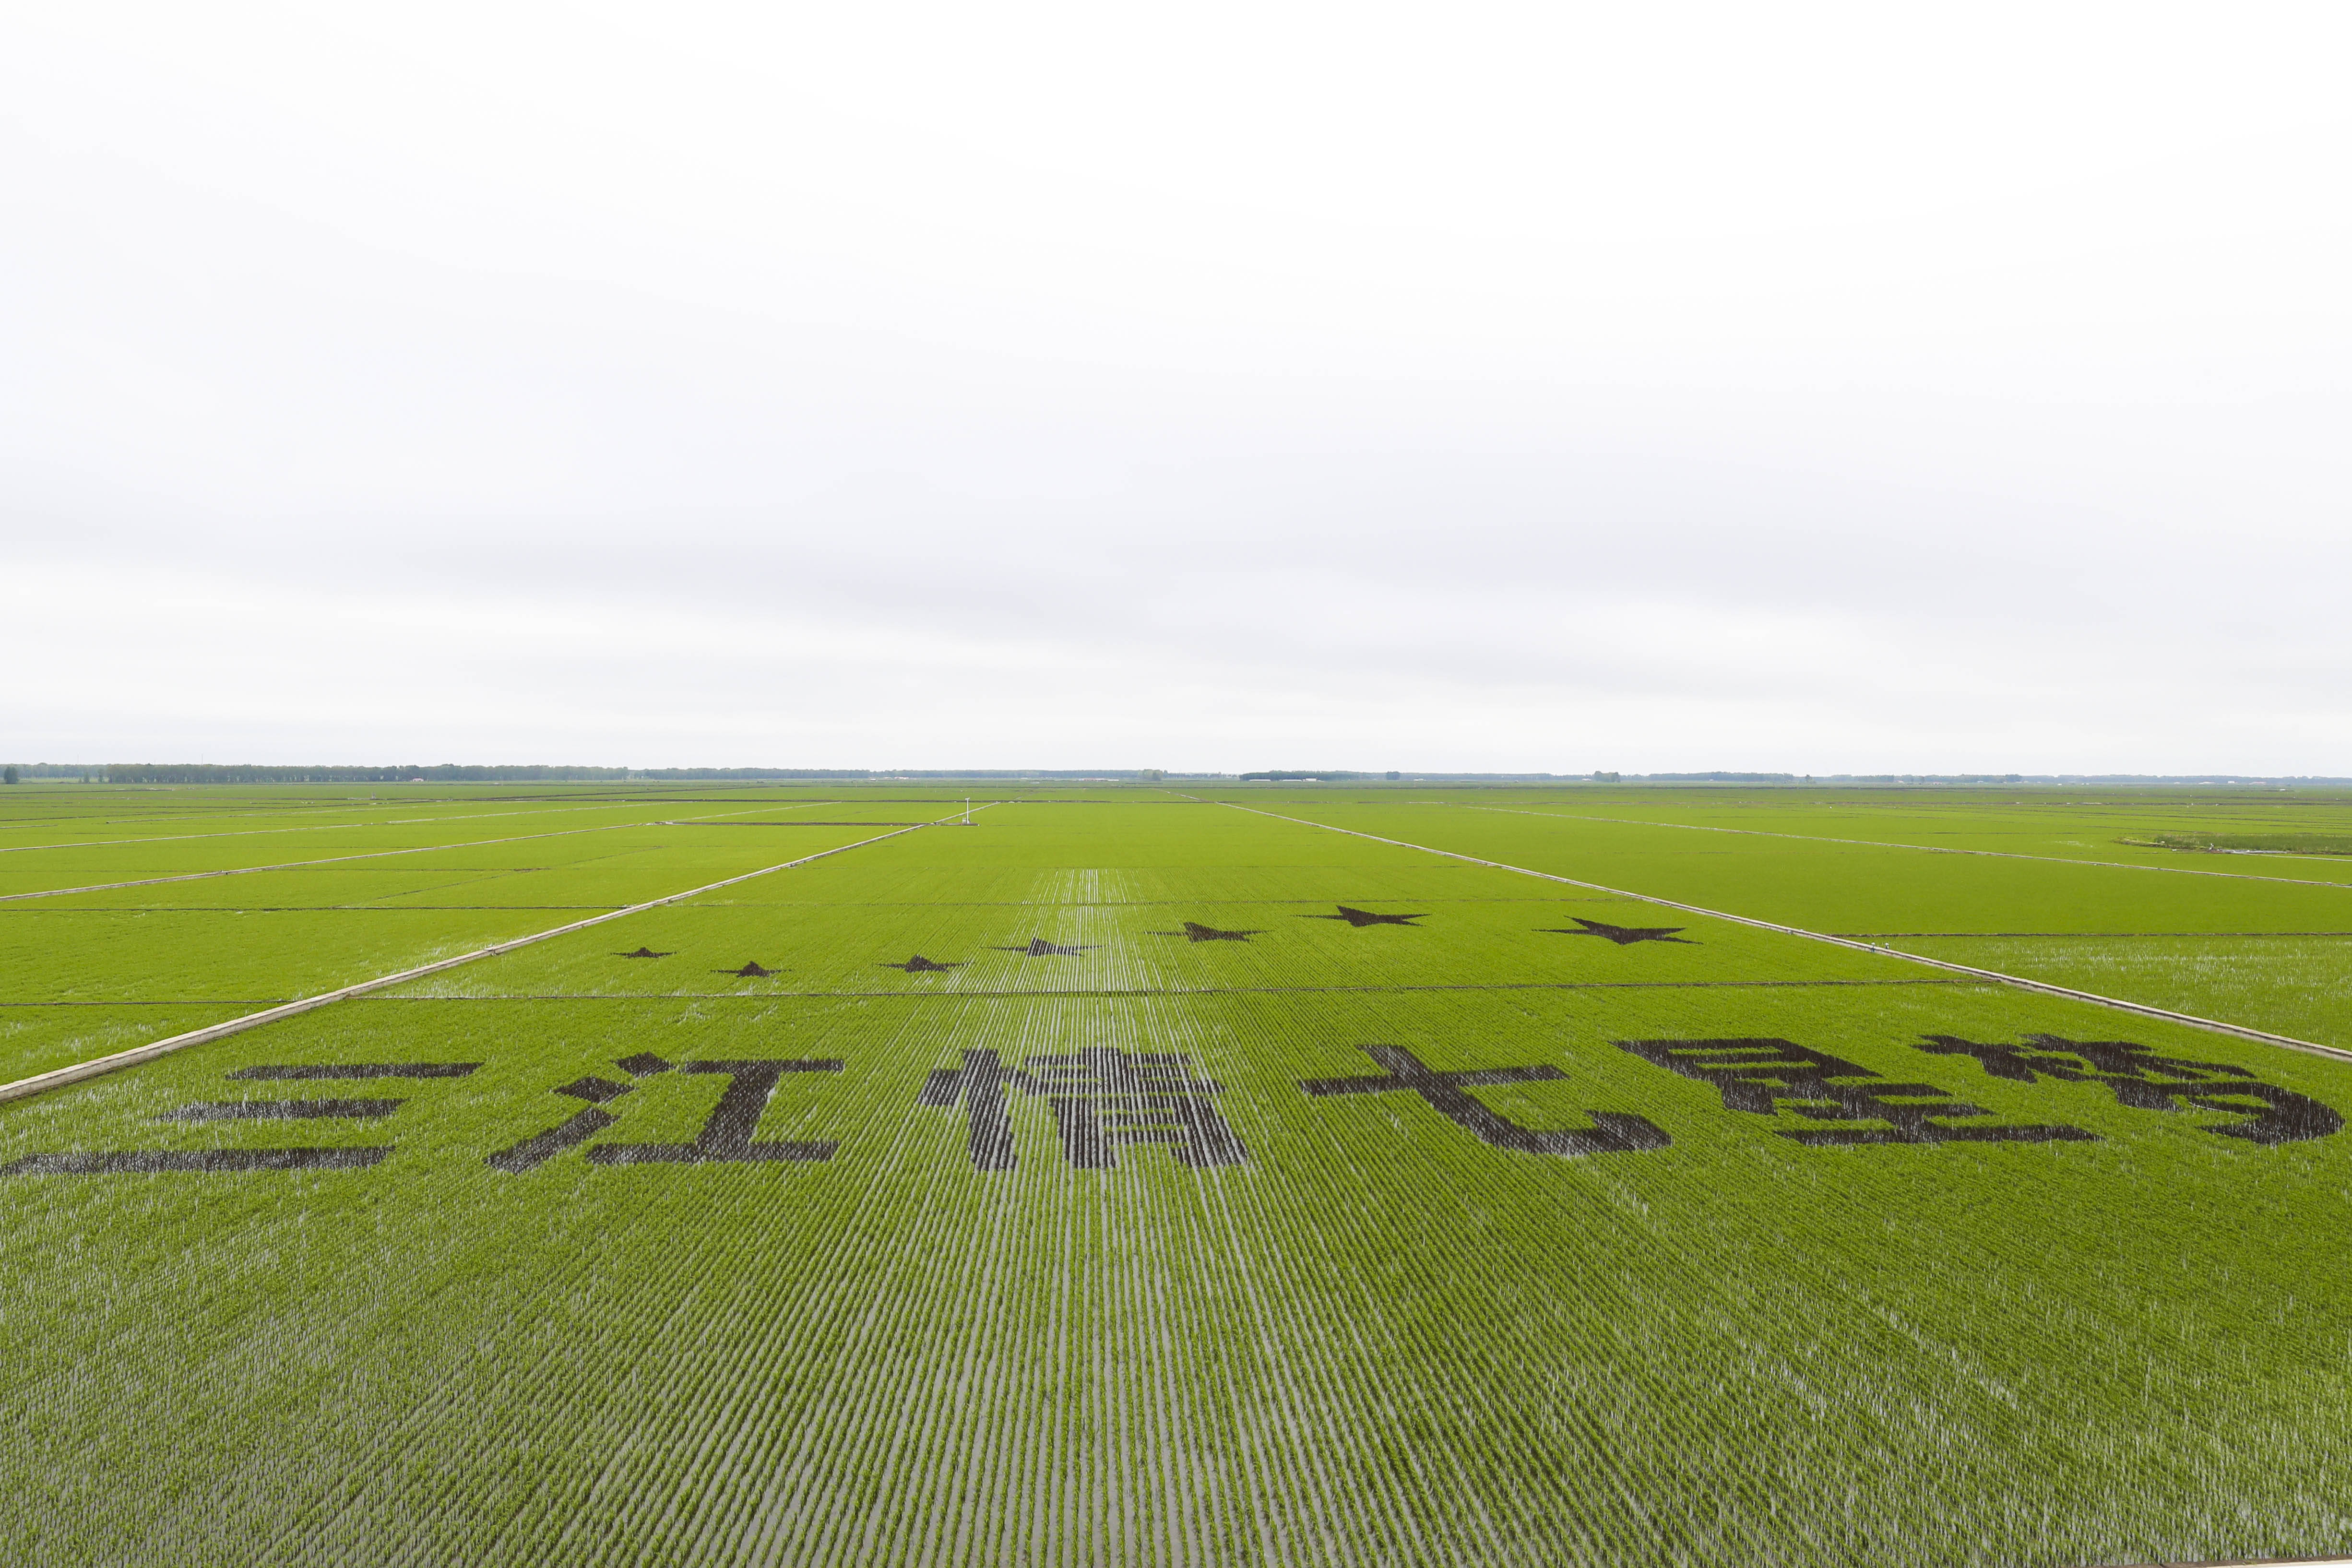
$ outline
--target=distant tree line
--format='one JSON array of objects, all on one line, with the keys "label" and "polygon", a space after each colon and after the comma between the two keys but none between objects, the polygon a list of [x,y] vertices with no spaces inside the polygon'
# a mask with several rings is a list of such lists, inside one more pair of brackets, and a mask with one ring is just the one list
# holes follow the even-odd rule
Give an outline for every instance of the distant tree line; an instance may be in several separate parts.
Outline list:
[{"label": "distant tree line", "polygon": [[1364,773],[1338,770],[1265,770],[1241,773],[1238,778],[1243,782],[1323,782],[1354,780],[1374,776]]},{"label": "distant tree line", "polygon": [[630,770],[616,768],[438,764],[435,765],[367,766],[176,763],[117,763],[105,767],[105,781],[112,784],[223,784],[393,783],[420,780],[430,782],[573,782],[625,780]]},{"label": "distant tree line", "polygon": [[104,764],[57,764],[43,763],[6,764],[5,773],[24,779],[64,779],[86,782],[103,782],[106,771]]},{"label": "distant tree line", "polygon": [[[1142,769],[1006,769],[628,768],[553,765],[415,764],[378,766],[158,763],[80,764],[36,763],[0,765],[0,784],[40,779],[121,784],[488,783],[970,780],[1158,782],[1167,778],[1219,779],[1235,775]],[[1601,771],[1588,774],[1367,772],[1344,770],[1262,770],[1236,775],[1245,782],[1347,782],[1369,780],[1496,784],[1554,782],[1774,784],[2149,784],[2344,785],[2352,779],[2319,776],[2086,774],[1806,774],[1721,771],[1639,774]]]},{"label": "distant tree line", "polygon": [[629,771],[627,777],[642,780],[810,779],[827,780],[964,779],[1019,780],[1036,779],[1158,782],[1168,775],[1160,769],[821,769],[735,768],[728,769],[648,769]]}]

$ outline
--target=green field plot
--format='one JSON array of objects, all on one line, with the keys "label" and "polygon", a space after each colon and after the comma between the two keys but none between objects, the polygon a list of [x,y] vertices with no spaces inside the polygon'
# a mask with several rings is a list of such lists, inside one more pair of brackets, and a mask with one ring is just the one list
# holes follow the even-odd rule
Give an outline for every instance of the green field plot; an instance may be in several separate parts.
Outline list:
[{"label": "green field plot", "polygon": [[[2325,861],[2352,847],[2352,805],[2338,792],[2278,791],[2217,798],[2210,793],[2140,790],[2095,800],[2045,790],[2018,799],[2000,790],[1728,790],[1551,791],[1404,792],[1404,799],[1474,811],[1749,837],[1789,838],[1806,843],[1899,846],[1989,856],[2097,861],[2342,881],[2352,868]],[[2220,865],[2182,860],[2181,851],[2246,851],[2305,857],[2305,863]]]},{"label": "green field plot", "polygon": [[2352,930],[2330,934],[2179,935],[2164,934],[1887,938],[1903,950],[2110,995],[2126,996],[2195,1015],[2246,1023],[2352,1051]]},{"label": "green field plot", "polygon": [[[1604,893],[1141,789],[990,805],[967,826],[925,827],[0,1105],[0,1405],[9,1419],[0,1560],[36,1563],[1744,1564],[2073,1565],[2313,1554],[2352,1548],[2340,1458],[2352,1447],[2352,1298],[2338,1276],[2352,1233],[2352,1064],[1664,907],[1616,860]],[[98,988],[86,1048],[219,1016],[142,1004],[319,980],[256,915],[207,971],[98,922],[165,928],[193,910],[57,916],[40,984]],[[2337,957],[2326,940],[2274,938],[2273,980],[2186,987],[2209,1004],[2325,991]],[[1407,837],[1408,805],[1262,790],[1246,804]],[[881,791],[825,807],[841,830],[743,829],[747,844],[853,842],[894,819]],[[700,827],[625,856],[696,887],[734,853]],[[287,931],[392,917],[478,944],[460,911],[382,906],[297,909]],[[1584,873],[1567,841],[1526,838],[1560,876]],[[105,978],[110,942],[142,980]]]},{"label": "green field plot", "polygon": [[431,820],[405,817],[376,824],[316,825],[231,832],[204,830],[104,835],[84,844],[29,843],[8,846],[0,861],[12,892],[26,886],[68,886],[139,877],[160,877],[262,866],[389,859],[454,845],[492,849],[522,843],[553,844],[639,826],[650,813],[639,807],[622,814],[606,807],[589,814],[558,808],[551,811],[505,811]]},{"label": "green field plot", "polygon": [[[632,820],[583,833],[575,826],[503,844],[442,847],[413,821],[400,830],[423,840],[408,853],[0,901],[0,1004],[127,1003],[151,1008],[231,999],[278,1003],[351,985],[894,831],[875,822],[824,820],[781,837]],[[96,1056],[80,1043],[100,1037],[69,1026],[63,1016],[0,1034],[0,1082]],[[92,876],[87,864],[28,874],[51,879]],[[811,809],[787,804],[751,810],[788,820]],[[577,816],[575,807],[546,807],[558,822]],[[463,824],[438,824],[440,837]]]},{"label": "green field plot", "polygon": [[[2254,934],[2352,931],[2352,886],[2279,879],[2270,861],[2222,860],[2257,870],[2179,873],[2178,856],[2143,850],[2157,869],[2041,858],[1987,857],[1751,833],[1724,834],[1574,815],[1573,802],[1496,810],[1473,797],[1373,799],[1264,795],[1241,798],[1253,807],[1748,917],[1974,963],[1957,948],[1912,940],[2069,935],[2091,938],[2167,932],[2188,940],[2209,936],[2229,952],[2230,939]],[[2105,994],[2307,1038],[2352,1040],[2352,992],[2316,984],[2279,989],[2230,979],[2231,966],[2182,963],[2163,973],[2138,965],[2106,966],[2098,976],[2121,987]],[[2132,820],[2105,804],[2098,832],[2126,831]],[[1818,813],[1809,825],[1832,831],[1856,807]],[[2032,976],[2098,991],[2103,987],[2035,969]],[[1808,821],[1783,805],[1773,820],[1805,826]],[[1675,811],[1670,800],[1645,808],[1658,817]],[[2173,808],[2160,801],[2149,815],[2162,820]],[[1722,807],[1688,816],[1726,816]]]},{"label": "green field plot", "polygon": [[270,996],[284,999],[351,984],[561,923],[569,911],[370,909],[258,910],[161,907],[148,910],[64,910],[47,909],[0,913],[0,966],[9,977],[9,1001],[90,1001]]},{"label": "green field plot", "polygon": [[104,1057],[223,1022],[289,998],[255,986],[256,994],[203,1000],[147,996],[128,1004],[85,1001],[0,1003],[0,1081],[13,1080]]},{"label": "green field plot", "polygon": [[[1052,992],[1450,988],[1514,985],[1918,982],[1928,977],[1894,959],[1798,944],[1631,900],[1499,879],[1489,870],[1358,845],[1334,835],[1271,834],[1244,816],[1201,822],[1194,840],[1245,846],[1269,836],[1289,837],[1297,865],[1254,865],[1223,879],[1197,867],[1005,868],[1001,859],[1028,845],[1042,858],[1114,853],[1134,829],[1150,832],[1151,808],[1098,816],[1101,837],[1076,837],[999,811],[967,837],[907,836],[774,882],[761,881],[632,919],[626,948],[600,927],[488,967],[453,971],[421,984],[433,994],[470,994],[510,987],[533,994],[706,991],[735,986],[726,972],[753,962],[775,973],[741,983],[761,992]],[[648,946],[657,960],[627,956]]]}]

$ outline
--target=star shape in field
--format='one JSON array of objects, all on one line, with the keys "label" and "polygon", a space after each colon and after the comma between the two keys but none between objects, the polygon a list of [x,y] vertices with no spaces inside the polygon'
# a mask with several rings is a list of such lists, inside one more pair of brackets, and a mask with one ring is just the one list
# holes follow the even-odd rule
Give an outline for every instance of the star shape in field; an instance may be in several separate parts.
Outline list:
[{"label": "star shape in field", "polygon": [[1193,943],[1214,941],[1246,942],[1250,936],[1265,933],[1259,930],[1225,931],[1208,926],[1193,921],[1184,921],[1181,931],[1155,931],[1149,934],[1173,936],[1181,935]]},{"label": "star shape in field", "polygon": [[1402,914],[1378,913],[1343,905],[1337,905],[1337,914],[1303,916],[1298,917],[1344,921],[1357,929],[1383,924],[1407,926],[1423,918],[1427,918],[1425,914]]},{"label": "star shape in field", "polygon": [[756,961],[751,961],[738,970],[721,971],[713,972],[740,977],[770,977],[775,973],[762,966]]},{"label": "star shape in field", "polygon": [[1016,952],[1028,957],[1056,956],[1076,956],[1090,949],[1090,945],[1059,944],[1049,942],[1042,937],[1036,937],[1023,947],[999,946],[994,950]]},{"label": "star shape in field", "polygon": [[1686,928],[1629,928],[1590,921],[1580,917],[1572,917],[1581,930],[1560,928],[1542,928],[1554,933],[1601,937],[1621,946],[1643,942],[1661,942],[1694,945],[1699,945],[1676,934]]},{"label": "star shape in field", "polygon": [[614,955],[625,958],[656,958],[674,955],[671,952],[656,952],[645,945],[633,952]]},{"label": "star shape in field", "polygon": [[917,952],[903,963],[886,963],[880,965],[910,973],[943,973],[961,965],[961,961],[940,962],[930,960]]}]

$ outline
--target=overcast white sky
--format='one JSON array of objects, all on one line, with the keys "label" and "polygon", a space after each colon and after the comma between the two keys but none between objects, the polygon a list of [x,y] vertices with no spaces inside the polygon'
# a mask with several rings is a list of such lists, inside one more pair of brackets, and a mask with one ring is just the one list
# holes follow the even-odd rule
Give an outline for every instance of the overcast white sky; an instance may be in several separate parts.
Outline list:
[{"label": "overcast white sky", "polygon": [[568,762],[621,764],[2352,773],[2352,99],[2344,6],[895,6],[118,5],[55,0],[0,8],[0,748],[16,761]]}]

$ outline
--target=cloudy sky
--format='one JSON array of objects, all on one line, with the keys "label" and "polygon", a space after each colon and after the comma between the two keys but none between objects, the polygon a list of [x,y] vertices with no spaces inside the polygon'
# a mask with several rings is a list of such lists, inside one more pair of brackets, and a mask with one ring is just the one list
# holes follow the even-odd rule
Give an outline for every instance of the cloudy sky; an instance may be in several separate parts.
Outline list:
[{"label": "cloudy sky", "polygon": [[1567,7],[124,6],[54,0],[0,16],[0,608],[8,626],[0,751],[15,760],[498,761],[689,765],[2352,772],[2352,96],[2343,91],[2352,20],[2333,6]]}]

